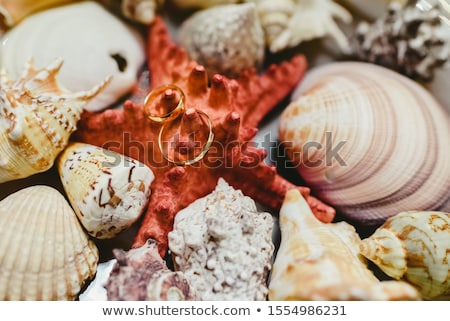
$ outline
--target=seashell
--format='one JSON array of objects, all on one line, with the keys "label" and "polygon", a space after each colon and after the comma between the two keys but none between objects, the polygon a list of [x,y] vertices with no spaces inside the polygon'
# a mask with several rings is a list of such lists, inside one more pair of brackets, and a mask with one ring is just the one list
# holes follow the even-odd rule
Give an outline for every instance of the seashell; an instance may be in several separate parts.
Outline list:
[{"label": "seashell", "polygon": [[425,299],[433,299],[444,296],[450,297],[450,262],[449,258],[450,250],[450,213],[440,212],[433,212],[409,211],[400,213],[390,218],[369,237],[363,240],[360,246],[360,253],[373,262],[388,275],[398,280],[402,279],[414,285]]},{"label": "seashell", "polygon": [[74,212],[62,194],[52,187],[40,185],[36,185],[18,191],[8,196],[0,202],[0,300],[69,300],[76,299],[84,284],[95,276],[98,259],[98,250],[94,242],[90,240],[80,224]]},{"label": "seashell", "polygon": [[207,69],[211,76],[218,73],[231,77],[236,77],[243,71],[247,69],[258,67],[263,63],[265,51],[264,36],[262,28],[256,12],[255,5],[250,3],[244,4],[218,6],[199,11],[184,21],[180,27],[178,39],[180,43],[187,51],[191,59],[202,65]]},{"label": "seashell", "polygon": [[342,2],[347,6],[356,12],[360,16],[372,20],[376,19],[383,15],[386,11],[390,3],[399,3],[404,6],[409,0],[374,0],[370,1],[350,0],[344,0],[340,2]]},{"label": "seashell", "polygon": [[155,177],[152,170],[143,163],[123,155],[95,146],[83,143],[73,142],[63,151],[57,161],[57,165],[63,186],[70,202],[80,221],[90,235],[100,239],[111,238],[132,225],[140,216],[143,212],[150,196],[150,185]]},{"label": "seashell", "polygon": [[294,47],[305,41],[328,36],[332,36],[340,48],[344,52],[349,52],[350,48],[347,37],[340,29],[334,19],[338,19],[347,24],[352,21],[352,16],[349,12],[339,5],[331,0],[281,0],[277,1],[269,0],[251,0],[257,4],[257,10],[265,33],[266,43],[272,53],[278,52],[291,47]]},{"label": "seashell", "polygon": [[143,246],[132,249],[127,252],[120,249],[114,249],[113,251],[116,261],[105,285],[108,300],[122,300],[131,301],[142,300],[146,301],[151,300],[177,301],[184,300],[194,300],[195,298],[193,291],[188,281],[184,276],[182,272],[173,272],[167,267],[166,263],[159,254],[155,240],[149,239]]},{"label": "seashell", "polygon": [[367,267],[367,262],[358,255],[359,248],[361,241],[354,228],[346,222],[332,223],[323,223],[316,219],[304,198],[297,190],[291,190],[286,193],[285,199],[280,211],[281,243],[273,267],[269,287],[269,299],[273,301],[278,300],[412,300],[419,299],[419,295],[414,287],[405,282],[399,281],[379,281]]},{"label": "seashell", "polygon": [[150,24],[154,19],[155,13],[159,6],[163,6],[164,0],[121,0],[121,6],[122,12],[124,16],[132,20],[145,24]]},{"label": "seashell", "polygon": [[240,190],[236,190],[221,178],[218,182],[215,190],[206,196],[195,201],[190,205],[178,213],[175,219],[173,231],[168,234],[170,249],[174,259],[174,264],[176,269],[183,272],[193,288],[198,300],[265,300],[267,295],[267,277],[271,267],[271,261],[274,249],[272,239],[273,219],[269,213],[258,212],[255,203],[250,197],[244,196]]},{"label": "seashell", "polygon": [[81,91],[94,86],[107,77],[112,77],[111,81],[106,88],[84,108],[90,111],[97,111],[110,106],[132,90],[137,81],[137,73],[145,62],[144,43],[142,36],[134,29],[112,14],[101,5],[91,1],[82,2],[42,11],[26,18],[17,26],[4,34],[2,43],[0,47],[0,65],[8,71],[12,78],[19,77],[23,64],[32,56],[37,65],[47,65],[56,58],[62,58],[65,62],[57,78],[62,85],[72,91]]},{"label": "seashell", "polygon": [[10,27],[14,26],[20,21],[27,16],[40,10],[77,1],[81,0],[38,0],[40,1],[32,0],[16,0],[12,1],[8,0],[2,0],[0,3],[0,20],[5,26]]},{"label": "seashell", "polygon": [[301,175],[321,199],[332,205],[345,217],[364,226],[374,228],[396,213],[412,209],[423,210],[441,210],[450,209],[450,122],[448,113],[428,91],[412,80],[383,67],[359,62],[336,62],[312,70],[304,79],[293,95],[293,100],[280,117],[279,139],[286,144],[287,153]]},{"label": "seashell", "polygon": [[155,15],[157,10],[165,4],[165,0],[96,0],[106,6],[111,11],[116,14],[122,15],[132,21],[137,22],[143,24],[149,24],[154,21]]},{"label": "seashell", "polygon": [[75,131],[77,123],[87,102],[97,95],[106,86],[108,79],[88,91],[71,93],[59,86],[56,77],[62,65],[62,60],[56,60],[45,68],[41,69],[35,69],[31,61],[27,64],[24,73],[17,81],[10,80],[4,70],[0,75],[0,183],[26,177],[49,169],[57,156],[67,145],[70,135]]},{"label": "seashell", "polygon": [[177,7],[178,8],[184,9],[197,8],[207,8],[220,5],[233,4],[240,2],[239,0],[171,0],[171,3]]}]

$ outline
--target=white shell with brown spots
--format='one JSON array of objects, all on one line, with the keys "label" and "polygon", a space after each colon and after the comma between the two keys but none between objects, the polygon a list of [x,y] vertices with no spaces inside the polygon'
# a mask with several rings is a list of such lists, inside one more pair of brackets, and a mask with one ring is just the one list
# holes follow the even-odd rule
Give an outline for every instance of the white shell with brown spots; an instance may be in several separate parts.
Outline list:
[{"label": "white shell with brown spots", "polygon": [[410,211],[400,213],[390,218],[370,237],[361,242],[361,254],[372,261],[386,273],[393,278],[406,280],[417,288],[425,299],[432,299],[440,297],[450,297],[450,213],[438,212],[431,212]]}]

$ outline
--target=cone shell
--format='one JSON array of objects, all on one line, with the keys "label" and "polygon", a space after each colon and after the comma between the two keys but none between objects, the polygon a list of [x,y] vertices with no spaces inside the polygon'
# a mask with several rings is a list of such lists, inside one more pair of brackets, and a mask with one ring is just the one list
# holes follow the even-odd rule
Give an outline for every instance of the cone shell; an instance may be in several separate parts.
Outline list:
[{"label": "cone shell", "polygon": [[143,212],[150,196],[150,186],[155,177],[152,170],[144,164],[123,155],[92,145],[73,142],[66,148],[58,159],[57,164],[59,174],[68,198],[78,217],[89,234],[97,238],[112,238],[122,231],[130,227],[140,216]]},{"label": "cone shell", "polygon": [[450,214],[442,212],[428,212],[410,211],[400,213],[387,220],[372,236],[363,240],[360,247],[362,255],[371,260],[387,274],[396,279],[404,279],[416,287],[425,299],[434,299],[440,297],[450,297],[450,262],[449,258],[450,248]]},{"label": "cone shell", "polygon": [[59,59],[42,69],[35,69],[30,61],[21,78],[16,81],[10,80],[4,70],[0,76],[0,183],[26,177],[49,169],[57,156],[66,146],[70,136],[75,130],[78,121],[85,105],[105,87],[106,81],[88,91],[75,93],[71,93],[59,86],[56,78],[63,62]]},{"label": "cone shell", "polygon": [[0,201],[0,300],[71,300],[76,298],[87,280],[91,279],[95,275],[98,259],[98,250],[82,228],[75,214],[63,196],[55,189],[47,186],[37,185],[20,190]]},{"label": "cone shell", "polygon": [[292,300],[414,300],[419,298],[418,292],[409,284],[399,281],[386,281],[380,282],[367,267],[366,263],[358,254],[361,240],[352,226],[345,222],[324,224],[317,220],[299,191],[291,190],[286,193],[285,199],[280,211],[281,243],[274,264],[269,287],[269,299],[273,301]]},{"label": "cone shell", "polygon": [[385,68],[365,63],[343,62],[318,67],[307,75],[293,96],[293,101],[281,115],[279,135],[300,174],[321,198],[335,207],[346,217],[364,225],[374,227],[383,223],[387,218],[400,212],[412,209],[427,210],[444,210],[450,208],[450,121],[448,113],[424,88],[407,78]]},{"label": "cone shell", "polygon": [[265,50],[264,34],[253,2],[245,4],[226,5],[214,7],[197,12],[186,20],[180,27],[178,39],[180,43],[187,51],[190,57],[206,68],[211,76],[217,73],[232,77],[236,77],[243,71],[247,69],[258,67],[263,63]]}]

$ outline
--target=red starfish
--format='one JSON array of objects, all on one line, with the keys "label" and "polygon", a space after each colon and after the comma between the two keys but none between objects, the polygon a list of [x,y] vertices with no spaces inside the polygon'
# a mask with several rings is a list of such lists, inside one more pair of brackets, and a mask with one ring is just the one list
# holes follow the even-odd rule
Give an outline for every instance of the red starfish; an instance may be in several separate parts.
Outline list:
[{"label": "red starfish", "polygon": [[[297,187],[305,197],[316,215],[325,223],[333,220],[336,211],[309,195],[309,188],[295,186],[277,174],[276,169],[263,163],[267,151],[252,146],[251,141],[257,132],[256,128],[265,115],[279,103],[292,90],[302,77],[306,68],[306,60],[303,55],[297,55],[288,62],[270,66],[263,76],[259,76],[255,70],[244,72],[240,78],[232,80],[220,75],[214,75],[208,88],[208,77],[204,68],[188,58],[186,52],[172,42],[162,19],[157,16],[149,31],[148,64],[152,88],[168,84],[175,84],[183,90],[186,95],[187,110],[182,119],[188,121],[193,107],[206,113],[213,122],[214,142],[206,156],[200,161],[191,165],[177,166],[164,159],[156,142],[161,127],[144,116],[143,105],[132,101],[125,101],[123,110],[107,110],[99,114],[85,113],[81,119],[75,139],[110,149],[127,155],[149,165],[155,174],[149,206],[134,242],[133,247],[142,246],[150,237],[158,242],[160,254],[164,255],[168,247],[167,235],[172,229],[174,218],[177,212],[197,199],[210,193],[215,187],[219,177],[223,177],[230,185],[264,205],[276,210],[280,208],[286,191]],[[172,94],[168,91],[165,98],[170,100]]]}]

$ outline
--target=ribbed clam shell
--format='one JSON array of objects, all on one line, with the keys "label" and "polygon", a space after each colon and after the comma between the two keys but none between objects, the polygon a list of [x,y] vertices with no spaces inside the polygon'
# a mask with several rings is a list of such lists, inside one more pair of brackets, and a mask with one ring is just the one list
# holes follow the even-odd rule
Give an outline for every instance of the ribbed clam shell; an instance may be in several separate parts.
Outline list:
[{"label": "ribbed clam shell", "polygon": [[358,251],[361,240],[353,227],[346,222],[332,223],[326,224],[319,221],[314,215],[299,191],[290,189],[286,194],[280,213],[281,243],[273,267],[269,288],[269,300],[396,300],[419,299],[419,294],[413,287],[405,282],[397,281],[386,281],[380,282],[368,268],[366,262],[358,256]]},{"label": "ribbed clam shell", "polygon": [[178,39],[181,44],[185,48],[192,59],[205,66],[211,76],[216,73],[223,74],[230,77],[236,77],[243,71],[247,69],[258,67],[263,63],[265,50],[264,34],[253,2],[244,4],[235,4],[218,6],[199,11],[190,17],[180,26]]},{"label": "ribbed clam shell", "polygon": [[59,59],[44,68],[36,70],[30,60],[21,77],[15,81],[10,80],[5,70],[0,75],[0,183],[26,177],[49,169],[57,156],[67,145],[70,135],[75,131],[77,123],[86,104],[106,86],[107,80],[88,91],[72,93],[62,88],[57,81],[57,75],[62,65],[63,61]]},{"label": "ribbed clam shell", "polygon": [[444,210],[449,207],[450,183],[450,122],[448,113],[437,102],[431,94],[418,84],[403,76],[387,69],[366,63],[350,62],[337,62],[311,70],[293,96],[293,101],[281,115],[279,132],[281,141],[286,143],[288,155],[293,160],[300,174],[321,198],[337,208],[342,215],[365,225],[377,226],[396,213],[413,209],[422,210]]},{"label": "ribbed clam shell", "polygon": [[405,280],[416,286],[425,299],[432,299],[442,296],[450,297],[450,213],[440,212],[431,212],[410,211],[400,213],[390,218],[368,238],[364,239],[361,244],[361,254],[371,260],[387,274],[393,278]]},{"label": "ribbed clam shell", "polygon": [[77,3],[61,6],[38,12],[26,18],[19,24],[4,34],[0,48],[0,65],[7,70],[13,78],[19,77],[23,64],[32,56],[37,65],[46,65],[58,57],[62,58],[65,62],[59,74],[58,79],[63,86],[72,91],[83,91],[96,85],[107,77],[112,77],[111,82],[100,94],[87,104],[86,109],[92,111],[98,111],[114,104],[132,89],[137,82],[137,73],[145,62],[144,43],[141,35],[129,25],[111,13],[100,4],[92,1],[82,1]]},{"label": "ribbed clam shell", "polygon": [[95,276],[98,259],[98,250],[82,228],[75,214],[63,196],[56,189],[41,185],[37,185],[20,190],[0,201],[0,300],[70,300],[76,298],[86,281]]},{"label": "ribbed clam shell", "polygon": [[142,214],[150,196],[150,185],[154,179],[154,175],[151,169],[143,163],[120,154],[92,145],[72,141],[62,153],[57,161],[58,170],[67,196],[79,219],[90,235],[99,238],[112,238],[122,231],[130,227]]}]

